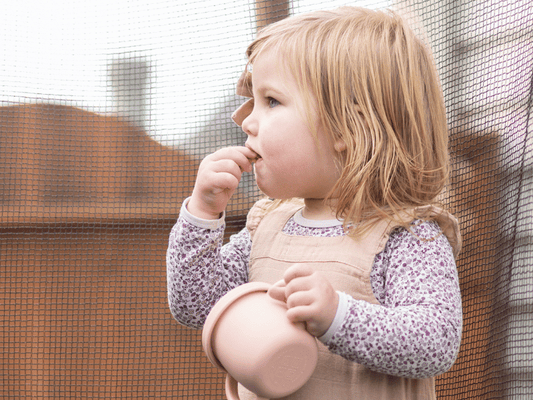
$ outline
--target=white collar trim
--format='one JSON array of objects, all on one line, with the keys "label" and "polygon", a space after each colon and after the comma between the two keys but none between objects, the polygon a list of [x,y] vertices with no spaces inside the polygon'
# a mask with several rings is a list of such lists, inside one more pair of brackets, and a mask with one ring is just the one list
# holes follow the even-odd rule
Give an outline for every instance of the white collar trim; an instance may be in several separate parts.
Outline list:
[{"label": "white collar trim", "polygon": [[313,220],[303,217],[302,213],[302,209],[299,209],[293,217],[295,222],[299,225],[306,227],[313,228],[324,228],[342,226],[343,222],[335,219],[331,220]]}]

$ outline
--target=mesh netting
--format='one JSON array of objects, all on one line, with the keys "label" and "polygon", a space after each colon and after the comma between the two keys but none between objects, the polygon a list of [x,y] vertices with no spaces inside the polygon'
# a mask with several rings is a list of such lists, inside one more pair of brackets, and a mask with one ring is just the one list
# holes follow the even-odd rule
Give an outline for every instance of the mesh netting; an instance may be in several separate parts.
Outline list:
[{"label": "mesh netting", "polygon": [[[228,118],[243,100],[234,94],[235,84],[245,63],[244,50],[258,28],[293,13],[348,4],[378,7],[394,5],[405,8],[432,46],[444,90],[450,127],[453,170],[447,205],[460,219],[464,237],[464,249],[458,261],[464,309],[464,330],[461,352],[453,369],[437,379],[438,399],[533,399],[533,182],[532,131],[533,89],[533,4],[528,0],[351,1],[309,0],[202,0],[183,2],[170,0],[58,1],[39,2],[22,0],[1,5],[0,36],[3,60],[0,69],[0,317],[2,322],[0,396],[5,399],[108,398],[223,398],[223,376],[212,367],[203,354],[199,332],[179,326],[169,314],[166,293],[165,256],[169,232],[178,215],[181,202],[190,193],[200,159],[216,148],[244,142],[244,134]],[[228,209],[228,235],[242,228],[248,208],[258,196],[251,177],[246,177]]]}]

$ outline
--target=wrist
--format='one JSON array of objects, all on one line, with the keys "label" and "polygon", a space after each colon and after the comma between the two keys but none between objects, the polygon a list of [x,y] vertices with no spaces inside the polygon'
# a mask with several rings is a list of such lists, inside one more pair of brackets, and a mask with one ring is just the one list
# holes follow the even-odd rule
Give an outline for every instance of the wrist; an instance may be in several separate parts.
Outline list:
[{"label": "wrist", "polygon": [[225,214],[223,213],[221,218],[217,219],[205,219],[197,217],[189,212],[187,207],[190,200],[190,197],[184,200],[181,207],[180,213],[180,217],[189,223],[199,228],[214,230],[224,227],[225,223]]},{"label": "wrist", "polygon": [[343,292],[337,291],[338,297],[338,301],[336,313],[334,318],[331,324],[327,330],[322,336],[317,339],[323,343],[327,343],[332,338],[334,334],[340,327],[344,322],[346,315],[348,311],[348,295]]},{"label": "wrist", "polygon": [[192,196],[185,206],[188,212],[195,217],[205,220],[217,220],[223,217],[223,212],[218,212],[206,210],[200,206],[196,200]]}]

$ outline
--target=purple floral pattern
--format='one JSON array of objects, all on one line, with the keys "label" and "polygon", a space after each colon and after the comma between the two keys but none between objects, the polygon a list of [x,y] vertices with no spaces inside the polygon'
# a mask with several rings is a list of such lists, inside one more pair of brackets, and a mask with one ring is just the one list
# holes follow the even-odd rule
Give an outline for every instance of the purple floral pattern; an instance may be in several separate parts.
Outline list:
[{"label": "purple floral pattern", "polygon": [[[384,250],[375,257],[371,278],[373,292],[380,305],[375,305],[349,297],[348,313],[343,323],[326,344],[331,351],[380,373],[413,378],[421,378],[438,375],[451,367],[457,355],[461,338],[462,312],[457,272],[450,244],[435,222],[417,222],[412,225],[413,234],[401,228],[392,232]],[[247,282],[248,266],[251,249],[251,238],[246,228],[231,237],[229,244],[222,246],[224,224],[212,229],[200,228],[181,215],[170,234],[167,263],[168,297],[172,315],[183,325],[201,329],[209,312],[218,299],[230,290]],[[300,226],[291,218],[283,231],[293,235],[335,236],[344,234],[342,227],[311,228]]]}]

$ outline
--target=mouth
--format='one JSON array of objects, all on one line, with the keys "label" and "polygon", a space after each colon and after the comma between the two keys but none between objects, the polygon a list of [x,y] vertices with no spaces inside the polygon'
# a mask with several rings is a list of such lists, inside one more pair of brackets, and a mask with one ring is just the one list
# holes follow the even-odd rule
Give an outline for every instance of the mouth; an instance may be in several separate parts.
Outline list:
[{"label": "mouth", "polygon": [[250,150],[256,154],[256,156],[252,158],[248,158],[248,159],[251,163],[255,163],[256,162],[260,159],[262,158],[260,154],[255,151],[252,147],[247,144],[244,145]]},{"label": "mouth", "polygon": [[253,158],[249,158],[250,163],[255,163],[262,158],[259,154],[257,156]]}]

